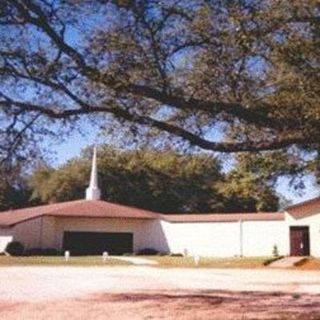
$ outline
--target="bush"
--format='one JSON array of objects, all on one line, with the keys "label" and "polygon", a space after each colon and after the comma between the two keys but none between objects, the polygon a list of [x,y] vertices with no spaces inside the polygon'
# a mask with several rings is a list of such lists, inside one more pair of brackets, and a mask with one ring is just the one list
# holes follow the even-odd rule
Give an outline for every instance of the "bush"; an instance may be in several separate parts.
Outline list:
[{"label": "bush", "polygon": [[171,252],[170,257],[183,257],[185,256],[181,253],[172,253]]},{"label": "bush", "polygon": [[59,251],[53,248],[44,248],[46,249],[38,248],[30,248],[25,251],[25,255],[28,256],[57,256],[59,253]]},{"label": "bush", "polygon": [[20,242],[16,241],[12,241],[8,243],[4,251],[10,255],[15,256],[21,256],[24,252],[24,245]]},{"label": "bush", "polygon": [[44,250],[43,248],[42,255],[47,256],[55,256],[59,255],[59,251],[57,249],[53,248],[45,248]]},{"label": "bush", "polygon": [[167,252],[159,252],[158,251],[157,256],[167,256],[170,254]]},{"label": "bush", "polygon": [[273,246],[272,255],[275,257],[279,257],[279,253],[277,245],[275,245]]},{"label": "bush", "polygon": [[42,249],[40,248],[29,248],[31,249],[26,249],[25,251],[25,255],[28,256],[37,256],[42,255]]},{"label": "bush", "polygon": [[138,255],[156,255],[160,252],[158,250],[151,248],[145,248],[143,249],[139,251],[138,250]]}]

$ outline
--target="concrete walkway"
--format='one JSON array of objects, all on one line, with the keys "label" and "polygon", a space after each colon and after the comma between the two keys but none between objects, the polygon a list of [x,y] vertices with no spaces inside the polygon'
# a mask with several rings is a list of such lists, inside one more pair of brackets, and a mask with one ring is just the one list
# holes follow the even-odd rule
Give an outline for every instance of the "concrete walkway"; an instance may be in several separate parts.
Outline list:
[{"label": "concrete walkway", "polygon": [[284,258],[277,260],[270,264],[269,267],[276,268],[288,268],[296,266],[298,263],[305,259],[305,257],[284,257]]},{"label": "concrete walkway", "polygon": [[136,257],[128,257],[119,256],[113,258],[124,261],[129,262],[135,265],[156,265],[159,263],[156,261],[144,258]]}]

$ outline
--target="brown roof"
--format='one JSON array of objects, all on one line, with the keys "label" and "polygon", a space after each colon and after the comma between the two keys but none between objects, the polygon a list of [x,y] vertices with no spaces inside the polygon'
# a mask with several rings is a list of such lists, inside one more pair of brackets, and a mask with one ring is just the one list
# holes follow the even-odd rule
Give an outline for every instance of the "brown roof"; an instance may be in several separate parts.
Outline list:
[{"label": "brown roof", "polygon": [[286,211],[295,218],[298,219],[304,218],[310,216],[320,213],[320,197],[319,197],[299,203],[286,208]]},{"label": "brown roof", "polygon": [[159,214],[149,211],[132,207],[125,206],[104,201],[94,200],[78,200],[76,201],[72,201],[27,208],[23,209],[11,210],[0,213],[0,226],[11,226],[21,222],[42,216],[71,217],[119,218],[148,219],[156,219],[161,217]]},{"label": "brown roof", "polygon": [[9,227],[27,220],[43,216],[68,217],[103,218],[113,218],[152,219],[161,219],[170,222],[215,222],[250,221],[261,221],[284,220],[284,213],[242,213],[222,214],[218,213],[212,214],[181,214],[165,215],[141,209],[98,200],[77,200],[66,202],[39,206],[22,209],[12,210],[0,212],[0,226],[5,227]]},{"label": "brown roof", "polygon": [[164,219],[170,222],[228,222],[241,221],[239,220],[246,221],[273,221],[284,220],[284,214],[279,212],[267,212],[265,213],[232,213],[228,214],[224,213],[224,214],[219,213],[211,214],[193,214],[165,215],[167,216],[162,215]]}]

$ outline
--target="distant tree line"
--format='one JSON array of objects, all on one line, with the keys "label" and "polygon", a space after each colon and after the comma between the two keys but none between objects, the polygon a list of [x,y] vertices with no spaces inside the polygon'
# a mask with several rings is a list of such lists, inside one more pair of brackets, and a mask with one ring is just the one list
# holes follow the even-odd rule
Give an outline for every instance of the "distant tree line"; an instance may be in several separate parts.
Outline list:
[{"label": "distant tree line", "polygon": [[[290,174],[286,160],[279,152],[277,161],[274,161],[277,155],[261,154],[252,155],[244,154],[239,154],[232,169],[225,172],[220,161],[211,155],[203,154],[184,155],[171,151],[162,152],[148,151],[123,151],[103,145],[99,150],[98,164],[99,170],[99,183],[102,193],[102,199],[128,205],[166,213],[246,212],[267,211],[278,210],[280,198],[273,189],[279,174]],[[91,162],[91,149],[86,149],[80,156],[69,161],[57,168],[42,163],[35,168],[31,174],[25,175],[18,171],[5,179],[1,180],[0,189],[0,210],[12,208],[72,200],[84,198],[86,189],[89,181]]]}]

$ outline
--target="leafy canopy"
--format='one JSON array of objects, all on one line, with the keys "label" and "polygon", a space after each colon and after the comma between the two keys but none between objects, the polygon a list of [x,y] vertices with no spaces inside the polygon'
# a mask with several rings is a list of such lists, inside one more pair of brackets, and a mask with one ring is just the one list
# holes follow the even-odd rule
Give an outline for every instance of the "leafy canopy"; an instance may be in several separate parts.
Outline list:
[{"label": "leafy canopy", "polygon": [[[120,131],[130,131],[139,137],[150,136],[152,143],[165,140],[171,145],[175,142],[217,152],[233,152],[287,149],[293,146],[298,150],[318,152],[320,139],[319,72],[320,45],[319,4],[317,0],[234,0],[230,1],[218,0],[163,1],[149,0],[54,0],[1,0],[0,7],[0,158],[27,157],[34,147],[29,147],[42,136],[57,133],[57,124],[72,125],[81,130],[76,121],[83,116],[109,131],[117,122],[122,124],[114,135],[114,139],[120,136]],[[218,130],[223,137],[214,138]]]},{"label": "leafy canopy", "polygon": [[[208,155],[183,155],[173,152],[131,151],[121,151],[105,147],[99,151],[99,185],[101,189],[103,199],[115,202],[165,213],[191,212],[195,213],[220,212],[239,212],[272,211],[277,210],[279,200],[271,185],[266,184],[252,171],[248,168],[237,167],[227,175],[221,172],[220,163],[214,158]],[[36,170],[31,178],[34,199],[41,199],[44,203],[77,199],[82,199],[89,180],[91,160],[87,150],[82,156],[67,163],[56,170],[46,167],[41,167]]]}]

